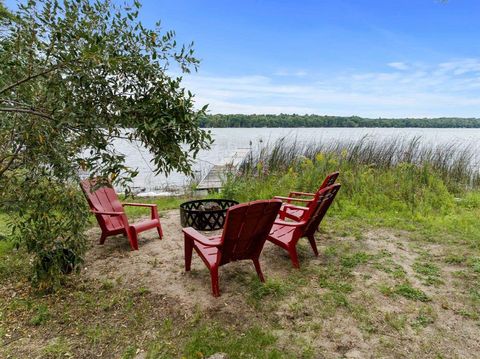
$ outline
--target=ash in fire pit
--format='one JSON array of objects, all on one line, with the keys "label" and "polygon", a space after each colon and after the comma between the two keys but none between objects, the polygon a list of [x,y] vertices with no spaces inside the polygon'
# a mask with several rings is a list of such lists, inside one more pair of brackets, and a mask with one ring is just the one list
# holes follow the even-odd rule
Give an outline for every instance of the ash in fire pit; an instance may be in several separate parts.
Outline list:
[{"label": "ash in fire pit", "polygon": [[224,224],[226,213],[228,208],[239,203],[233,200],[219,199],[206,199],[204,200],[198,200],[186,202],[180,205],[180,209],[181,223],[182,227],[192,227],[198,230],[206,231],[222,229]]},{"label": "ash in fire pit", "polygon": [[216,203],[210,202],[210,203],[203,205],[202,203],[199,207],[199,210],[202,211],[211,211],[222,210],[222,207]]}]

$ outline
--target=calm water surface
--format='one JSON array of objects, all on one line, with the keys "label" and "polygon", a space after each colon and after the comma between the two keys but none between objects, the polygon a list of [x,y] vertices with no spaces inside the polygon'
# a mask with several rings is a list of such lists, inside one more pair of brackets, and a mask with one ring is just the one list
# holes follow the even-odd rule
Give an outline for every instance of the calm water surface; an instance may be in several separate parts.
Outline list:
[{"label": "calm water surface", "polygon": [[[266,143],[271,143],[283,137],[305,143],[318,142],[325,142],[337,140],[357,140],[365,136],[378,140],[394,138],[412,138],[420,135],[423,144],[444,144],[459,143],[480,150],[480,129],[465,129],[461,128],[451,129],[409,128],[211,128],[211,132],[215,141],[209,151],[201,151],[194,166],[198,179],[206,174],[213,164],[219,163],[226,157],[230,155],[238,148],[257,148]],[[143,147],[120,140],[114,144],[118,151],[126,155],[126,165],[139,169],[139,175],[135,178],[134,186],[143,187],[149,191],[158,190],[170,187],[182,187],[188,185],[193,180],[179,173],[172,173],[167,177],[163,175],[155,176],[153,172],[153,166],[150,162],[151,156]]]}]

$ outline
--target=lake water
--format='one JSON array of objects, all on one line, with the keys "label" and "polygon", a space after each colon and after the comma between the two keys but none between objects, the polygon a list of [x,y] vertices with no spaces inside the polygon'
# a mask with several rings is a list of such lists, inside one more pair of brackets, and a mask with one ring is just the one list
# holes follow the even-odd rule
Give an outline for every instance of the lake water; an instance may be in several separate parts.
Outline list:
[{"label": "lake water", "polygon": [[[274,142],[279,139],[284,137],[304,143],[315,142],[326,142],[336,140],[357,140],[365,136],[378,140],[393,138],[412,138],[420,135],[423,144],[446,144],[457,143],[477,149],[480,154],[480,129],[466,129],[462,128],[448,129],[416,128],[211,128],[211,132],[215,141],[209,151],[200,151],[197,159],[193,167],[197,178],[204,176],[213,165],[219,163],[239,148],[257,148],[261,145]],[[193,180],[180,173],[171,173],[168,177],[163,175],[155,176],[153,172],[153,166],[150,162],[151,156],[145,149],[138,145],[119,140],[114,144],[118,151],[126,155],[126,165],[139,169],[139,174],[134,181],[134,186],[145,188],[149,191],[157,191],[167,188],[180,188],[189,184]]]}]

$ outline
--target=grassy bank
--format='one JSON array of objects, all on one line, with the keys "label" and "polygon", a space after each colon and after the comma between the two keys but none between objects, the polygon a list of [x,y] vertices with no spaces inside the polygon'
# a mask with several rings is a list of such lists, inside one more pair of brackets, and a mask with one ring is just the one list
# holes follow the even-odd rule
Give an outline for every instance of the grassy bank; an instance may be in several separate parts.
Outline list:
[{"label": "grassy bank", "polygon": [[268,199],[276,195],[287,195],[292,190],[311,192],[316,190],[327,173],[340,170],[341,191],[335,202],[332,214],[335,223],[352,222],[359,227],[385,227],[422,230],[425,235],[434,236],[447,231],[476,247],[480,246],[480,228],[477,224],[480,201],[480,173],[475,166],[474,152],[455,144],[435,147],[423,145],[420,139],[379,141],[364,138],[356,142],[341,142],[303,145],[298,143],[281,140],[254,153],[244,162],[240,175],[229,176],[223,193],[225,197],[245,201],[262,198]]}]

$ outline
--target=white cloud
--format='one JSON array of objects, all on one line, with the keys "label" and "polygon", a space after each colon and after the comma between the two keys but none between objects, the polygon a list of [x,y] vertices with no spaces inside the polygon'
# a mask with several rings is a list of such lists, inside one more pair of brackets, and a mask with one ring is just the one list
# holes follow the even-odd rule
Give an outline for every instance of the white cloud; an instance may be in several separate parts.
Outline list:
[{"label": "white cloud", "polygon": [[410,67],[406,64],[402,62],[390,62],[392,63],[388,63],[388,67],[389,66],[395,69],[400,70],[408,70],[409,68]]},{"label": "white cloud", "polygon": [[304,77],[308,75],[307,71],[301,69],[299,70],[292,70],[280,69],[273,73],[273,75],[277,76],[290,77]]},{"label": "white cloud", "polygon": [[418,64],[400,68],[389,65],[393,68],[389,73],[385,71],[362,73],[334,74],[316,78],[312,76],[305,78],[266,76],[241,76],[221,77],[213,75],[193,75],[185,78],[184,85],[197,95],[196,99],[199,106],[209,102],[211,113],[308,113],[342,115],[356,115],[374,117],[386,117],[465,116],[480,117],[480,59],[459,59],[432,65]]}]

